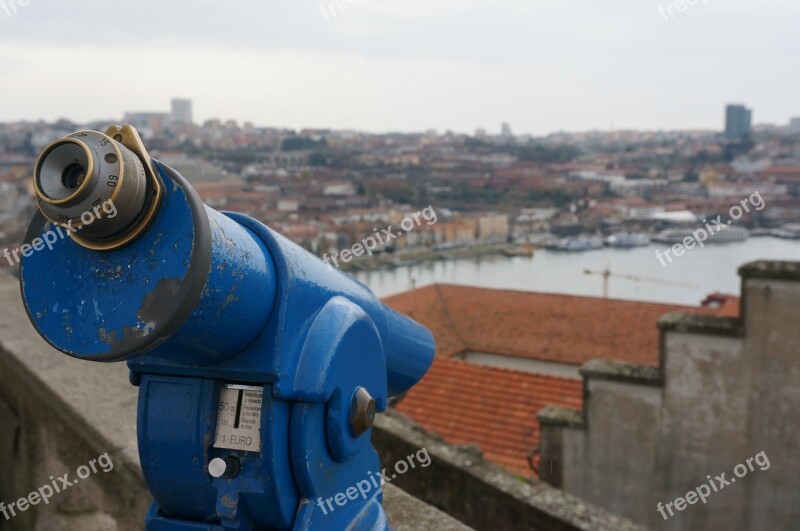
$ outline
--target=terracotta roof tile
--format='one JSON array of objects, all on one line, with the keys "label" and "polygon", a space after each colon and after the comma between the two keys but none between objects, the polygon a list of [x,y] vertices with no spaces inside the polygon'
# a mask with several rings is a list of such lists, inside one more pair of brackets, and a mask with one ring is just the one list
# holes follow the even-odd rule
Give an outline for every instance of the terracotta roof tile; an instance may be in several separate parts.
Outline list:
[{"label": "terracotta roof tile", "polygon": [[457,360],[437,358],[428,374],[406,396],[396,408],[411,417],[423,427],[440,435],[450,444],[478,444],[487,459],[513,472],[528,476],[532,474],[527,456],[538,447],[539,427],[537,416],[540,410],[549,405],[559,405],[578,409],[582,407],[582,382],[578,380],[547,376],[504,369],[473,365]]},{"label": "terracotta roof tile", "polygon": [[431,285],[385,299],[384,303],[398,311],[407,315],[430,329],[435,337],[437,345],[437,355],[448,357],[466,351],[466,346],[456,334],[453,324],[449,319],[449,314],[446,308],[438,285]]},{"label": "terracotta roof tile", "polygon": [[437,356],[450,357],[466,351],[489,353],[577,365],[596,358],[602,358],[654,366],[658,364],[659,332],[655,322],[664,314],[676,311],[693,313],[738,315],[738,299],[729,301],[721,308],[710,308],[554,294],[490,289],[441,284],[437,284],[384,299],[386,304],[411,317],[431,329],[437,341]]}]

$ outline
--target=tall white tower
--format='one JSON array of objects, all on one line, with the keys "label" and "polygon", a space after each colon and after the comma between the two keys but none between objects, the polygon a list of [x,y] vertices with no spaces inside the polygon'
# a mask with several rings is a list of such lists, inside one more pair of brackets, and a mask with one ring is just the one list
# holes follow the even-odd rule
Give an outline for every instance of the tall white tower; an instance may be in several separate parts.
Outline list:
[{"label": "tall white tower", "polygon": [[176,99],[178,98],[172,100],[172,108],[171,115],[173,123],[182,124],[193,124],[193,112],[192,101],[187,99]]}]

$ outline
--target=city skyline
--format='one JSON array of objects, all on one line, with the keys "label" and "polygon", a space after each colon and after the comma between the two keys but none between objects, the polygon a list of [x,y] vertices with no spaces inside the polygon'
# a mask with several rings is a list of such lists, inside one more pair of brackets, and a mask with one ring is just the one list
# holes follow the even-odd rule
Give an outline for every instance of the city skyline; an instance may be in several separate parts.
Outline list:
[{"label": "city skyline", "polygon": [[[740,101],[756,111],[756,123],[785,124],[800,112],[793,90],[800,75],[784,66],[793,62],[798,39],[793,27],[800,6],[788,1],[699,3],[667,20],[658,13],[658,2],[634,4],[612,0],[599,7],[588,0],[560,3],[423,1],[354,3],[325,17],[316,1],[305,4],[257,3],[223,7],[207,0],[157,5],[158,17],[144,16],[154,4],[148,0],[133,6],[115,6],[113,14],[103,3],[87,2],[73,6],[30,3],[10,15],[0,12],[0,92],[6,96],[0,111],[0,121],[68,118],[80,122],[119,116],[126,110],[160,109],[176,94],[193,98],[198,122],[215,117],[278,127],[350,129],[368,132],[446,130],[472,134],[478,127],[493,131],[507,121],[517,134],[543,135],[555,131],[721,129],[723,104]],[[126,19],[126,24],[105,30],[110,20]]]},{"label": "city skyline", "polygon": [[[727,112],[730,107],[743,107],[743,104],[723,104],[720,122],[716,127],[698,128],[679,127],[670,129],[662,128],[645,129],[629,128],[570,130],[561,129],[546,132],[538,135],[523,131],[517,131],[510,122],[499,122],[496,127],[477,127],[471,131],[460,131],[444,130],[432,127],[415,130],[366,130],[332,127],[319,127],[312,125],[305,125],[293,128],[269,123],[255,123],[247,118],[239,119],[222,116],[212,116],[202,119],[180,119],[176,122],[195,124],[201,126],[210,121],[218,121],[223,124],[233,120],[239,127],[248,124],[260,129],[281,129],[301,131],[306,130],[352,131],[365,134],[424,134],[430,132],[441,134],[451,133],[479,138],[485,136],[517,138],[524,137],[534,138],[562,134],[582,134],[595,133],[606,134],[624,132],[657,133],[691,132],[696,133],[720,134],[725,135],[728,120]],[[194,99],[185,97],[171,97],[166,101],[166,105],[155,109],[124,110],[115,117],[97,117],[86,120],[76,120],[66,116],[60,116],[55,119],[25,119],[10,121],[0,121],[0,123],[35,123],[39,121],[54,123],[60,120],[64,120],[77,124],[86,124],[106,121],[113,122],[125,122],[129,116],[158,115],[169,117],[175,114],[175,102],[188,103],[188,112],[190,116],[194,114]],[[784,129],[788,134],[793,134],[800,120],[799,116],[790,116],[784,123],[772,123],[753,121],[752,126],[753,132],[760,127],[776,127]]]}]

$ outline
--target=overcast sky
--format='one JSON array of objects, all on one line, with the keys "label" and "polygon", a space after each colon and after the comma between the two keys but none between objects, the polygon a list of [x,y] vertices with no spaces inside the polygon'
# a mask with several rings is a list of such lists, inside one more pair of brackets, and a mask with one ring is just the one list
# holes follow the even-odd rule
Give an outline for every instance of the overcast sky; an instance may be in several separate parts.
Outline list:
[{"label": "overcast sky", "polygon": [[741,101],[754,109],[755,122],[786,123],[791,116],[800,115],[799,0],[697,0],[669,20],[667,0],[362,0],[342,10],[330,6],[324,15],[319,0],[139,0],[135,2],[31,0],[9,16],[0,8],[0,121],[64,117],[79,121],[104,118],[119,119],[125,111],[166,111],[173,96],[193,98],[196,119],[231,118],[264,126],[349,128],[370,131],[417,131],[431,128],[472,133],[478,126],[495,133],[506,120],[515,133],[544,134],[558,130],[722,128],[724,103]]}]

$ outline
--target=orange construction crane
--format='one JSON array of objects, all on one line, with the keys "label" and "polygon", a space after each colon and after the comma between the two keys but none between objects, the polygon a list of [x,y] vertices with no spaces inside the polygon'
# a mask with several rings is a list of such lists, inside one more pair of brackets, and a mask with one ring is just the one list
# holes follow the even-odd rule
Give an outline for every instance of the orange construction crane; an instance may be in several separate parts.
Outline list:
[{"label": "orange construction crane", "polygon": [[681,282],[669,281],[651,277],[645,277],[612,273],[609,267],[606,267],[606,269],[602,271],[584,270],[584,273],[588,275],[597,275],[603,277],[603,297],[608,299],[608,290],[610,277],[647,282],[659,284],[670,285],[692,288],[696,287],[696,285]]}]

